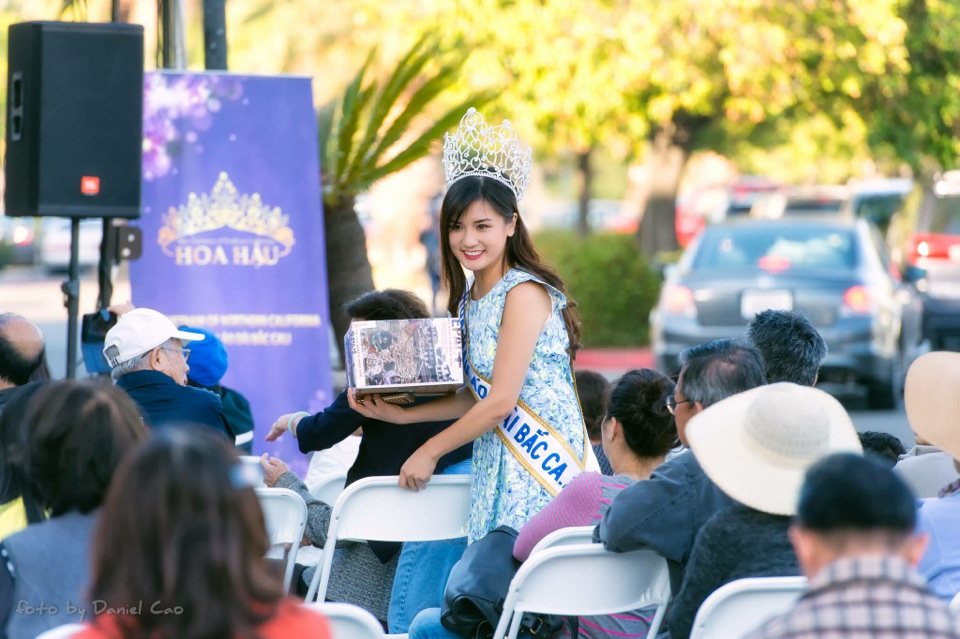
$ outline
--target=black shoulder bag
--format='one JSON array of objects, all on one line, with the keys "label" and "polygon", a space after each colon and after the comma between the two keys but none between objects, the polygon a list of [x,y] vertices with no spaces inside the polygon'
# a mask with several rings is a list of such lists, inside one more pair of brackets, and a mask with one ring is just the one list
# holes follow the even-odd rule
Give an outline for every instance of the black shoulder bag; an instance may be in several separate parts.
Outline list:
[{"label": "black shoulder bag", "polygon": [[[462,557],[450,573],[443,597],[441,613],[441,624],[447,629],[466,639],[491,639],[501,616],[511,580],[521,565],[513,556],[513,547],[519,532],[508,526],[500,526],[467,547]],[[561,629],[562,617],[555,615],[541,615],[526,612],[521,622],[521,636],[534,637],[549,637]]]}]

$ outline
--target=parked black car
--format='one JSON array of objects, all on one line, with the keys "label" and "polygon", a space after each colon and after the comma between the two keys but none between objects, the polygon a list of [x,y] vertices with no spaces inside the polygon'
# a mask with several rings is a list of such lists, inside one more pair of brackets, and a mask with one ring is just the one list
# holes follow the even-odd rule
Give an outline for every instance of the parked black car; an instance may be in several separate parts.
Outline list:
[{"label": "parked black car", "polygon": [[826,341],[830,352],[820,371],[820,381],[844,385],[865,384],[868,403],[872,408],[892,408],[901,397],[903,372],[920,346],[920,302],[911,288],[898,282],[879,233],[867,221],[837,218],[832,220],[738,220],[708,227],[691,245],[665,281],[658,302],[650,316],[652,346],[660,369],[675,372],[679,369],[678,356],[684,348],[718,338],[740,337],[755,314],[767,309],[796,309],[806,313]]}]

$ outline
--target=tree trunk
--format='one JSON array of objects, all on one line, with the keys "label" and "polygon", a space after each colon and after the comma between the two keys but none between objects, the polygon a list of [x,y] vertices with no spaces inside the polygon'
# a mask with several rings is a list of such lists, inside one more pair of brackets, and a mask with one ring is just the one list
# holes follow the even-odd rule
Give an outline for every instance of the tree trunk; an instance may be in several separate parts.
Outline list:
[{"label": "tree trunk", "polygon": [[331,323],[334,329],[340,354],[341,365],[344,365],[343,339],[348,329],[350,320],[342,311],[343,305],[361,295],[374,289],[371,267],[367,255],[365,234],[354,210],[355,199],[351,197],[335,205],[324,207],[324,223],[326,247],[326,259]]},{"label": "tree trunk", "polygon": [[204,61],[206,70],[227,70],[227,48],[225,6],[225,0],[203,0]]},{"label": "tree trunk", "polygon": [[648,200],[638,230],[640,249],[650,261],[656,260],[661,253],[676,251],[679,247],[675,226],[675,201],[681,177],[692,148],[692,130],[672,122],[669,126],[657,128],[652,132],[648,154],[649,179],[650,183]]},{"label": "tree trunk", "polygon": [[577,185],[579,189],[578,198],[578,233],[581,237],[585,237],[590,233],[591,229],[589,215],[589,207],[592,190],[593,174],[590,162],[592,148],[588,148],[586,151],[577,153],[577,168],[578,174]]}]

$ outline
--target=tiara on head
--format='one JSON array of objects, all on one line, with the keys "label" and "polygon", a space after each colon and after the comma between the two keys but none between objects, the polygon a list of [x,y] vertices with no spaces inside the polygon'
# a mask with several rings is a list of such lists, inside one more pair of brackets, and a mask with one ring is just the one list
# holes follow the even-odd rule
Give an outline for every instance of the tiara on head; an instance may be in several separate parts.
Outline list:
[{"label": "tiara on head", "polygon": [[472,106],[463,117],[458,128],[454,134],[445,133],[443,145],[443,162],[447,188],[464,177],[473,175],[492,178],[508,186],[513,192],[518,202],[522,199],[530,180],[532,165],[532,148],[522,146],[509,121],[505,119],[500,126],[487,126],[483,116]]}]

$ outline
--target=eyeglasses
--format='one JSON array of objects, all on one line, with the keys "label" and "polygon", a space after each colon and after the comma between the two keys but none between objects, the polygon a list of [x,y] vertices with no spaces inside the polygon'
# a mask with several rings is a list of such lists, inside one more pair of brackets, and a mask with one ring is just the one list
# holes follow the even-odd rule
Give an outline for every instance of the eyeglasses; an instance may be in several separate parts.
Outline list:
[{"label": "eyeglasses", "polygon": [[178,349],[169,347],[161,347],[161,350],[165,350],[170,352],[174,352],[181,353],[185,362],[188,360],[191,350],[187,348]]},{"label": "eyeglasses", "polygon": [[665,404],[667,409],[671,414],[675,415],[675,410],[677,405],[684,403],[688,403],[693,400],[676,400],[674,395],[668,395],[665,400]]}]

